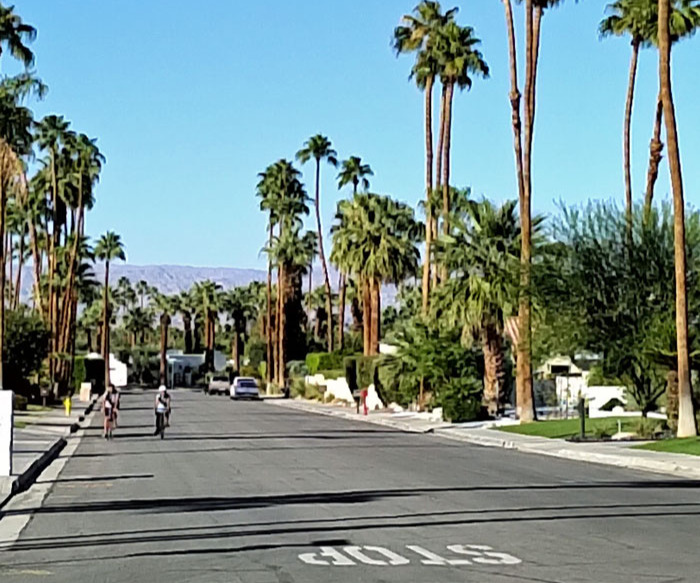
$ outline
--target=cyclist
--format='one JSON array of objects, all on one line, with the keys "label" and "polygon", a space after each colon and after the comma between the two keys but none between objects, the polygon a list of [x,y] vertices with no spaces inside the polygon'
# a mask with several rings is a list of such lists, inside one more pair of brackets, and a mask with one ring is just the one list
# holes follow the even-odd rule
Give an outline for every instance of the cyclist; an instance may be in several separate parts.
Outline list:
[{"label": "cyclist", "polygon": [[166,425],[170,414],[171,406],[171,400],[169,395],[165,386],[161,385],[159,388],[155,401],[156,425],[154,435],[158,435]]}]

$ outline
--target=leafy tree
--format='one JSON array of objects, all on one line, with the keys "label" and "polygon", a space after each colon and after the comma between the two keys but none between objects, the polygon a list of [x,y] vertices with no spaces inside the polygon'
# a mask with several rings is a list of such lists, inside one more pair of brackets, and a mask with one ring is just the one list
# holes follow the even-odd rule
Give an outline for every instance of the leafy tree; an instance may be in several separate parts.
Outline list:
[{"label": "leafy tree", "polygon": [[49,332],[41,318],[24,306],[8,312],[5,324],[6,328],[5,333],[6,339],[4,347],[3,357],[6,381],[8,386],[16,390],[26,384],[28,377],[39,372],[43,361],[48,356],[49,346]]}]

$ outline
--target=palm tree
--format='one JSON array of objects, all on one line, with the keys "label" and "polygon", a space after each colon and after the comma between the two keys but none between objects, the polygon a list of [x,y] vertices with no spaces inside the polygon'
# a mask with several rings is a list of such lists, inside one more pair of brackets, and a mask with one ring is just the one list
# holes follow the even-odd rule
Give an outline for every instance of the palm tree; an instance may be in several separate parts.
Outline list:
[{"label": "palm tree", "polygon": [[[453,8],[442,14],[439,2],[423,1],[414,10],[412,15],[404,15],[401,20],[402,24],[394,29],[393,45],[397,55],[409,52],[417,52],[416,61],[411,72],[411,78],[414,78],[418,87],[424,90],[425,96],[424,120],[425,126],[426,170],[426,201],[429,202],[433,188],[433,124],[432,120],[433,100],[433,90],[435,79],[439,74],[439,65],[435,50],[438,31],[454,18],[458,8]],[[430,262],[434,215],[430,213],[430,205],[426,204],[425,260],[423,265],[422,288],[422,313],[427,314],[430,289]]]},{"label": "palm tree", "polygon": [[152,320],[152,315],[148,310],[136,307],[125,316],[124,323],[124,327],[131,336],[131,344],[133,350],[138,342],[143,345],[146,331],[151,328]]},{"label": "palm tree", "polygon": [[674,242],[676,301],[676,323],[678,366],[678,437],[688,437],[697,435],[697,426],[693,408],[691,379],[689,367],[687,305],[686,286],[686,264],[684,198],[681,165],[674,105],[672,91],[670,66],[671,50],[670,25],[669,26],[671,0],[658,0],[659,83],[666,129],[670,173],[673,192],[674,210]]},{"label": "palm tree", "polygon": [[631,122],[639,51],[642,46],[648,46],[655,33],[654,19],[649,17],[649,6],[654,0],[617,0],[612,4],[608,5],[607,11],[612,13],[600,23],[599,30],[601,37],[630,35],[632,51],[630,64],[623,130],[623,165],[625,185],[625,201],[628,219],[632,217],[632,187],[630,154]]},{"label": "palm tree", "polygon": [[161,385],[167,384],[167,361],[168,339],[168,334],[171,321],[171,314],[175,313],[178,309],[177,298],[158,293],[157,295],[153,296],[154,306],[160,314],[159,318],[160,326],[160,356],[159,381]]},{"label": "palm tree", "polygon": [[[8,250],[11,262],[12,249],[5,249],[6,227],[6,207],[10,190],[19,193],[26,190],[26,184],[21,180],[24,176],[22,157],[30,155],[32,148],[32,137],[30,131],[33,120],[32,112],[20,103],[21,95],[15,92],[3,81],[0,85],[0,267],[0,344],[0,355],[4,349],[5,303],[6,293],[5,266]],[[3,374],[2,363],[0,363],[0,391],[3,387]],[[3,39],[0,33],[0,45]]]},{"label": "palm tree", "polygon": [[338,188],[341,189],[344,185],[352,184],[353,188],[353,195],[357,194],[360,184],[363,191],[368,190],[370,185],[368,176],[373,176],[373,172],[368,164],[363,164],[361,158],[356,156],[351,157],[341,163],[341,169],[338,175]]},{"label": "palm tree", "polygon": [[135,291],[139,299],[140,307],[144,309],[145,302],[145,298],[149,295],[150,287],[145,280],[141,280],[136,283],[135,287]]},{"label": "palm tree", "polygon": [[184,348],[185,354],[191,354],[193,350],[192,325],[192,315],[195,310],[192,294],[186,291],[181,292],[177,302],[178,310],[183,318],[184,338]]},{"label": "palm tree", "polygon": [[[479,76],[485,78],[489,77],[489,69],[480,52],[476,47],[480,44],[480,40],[474,36],[474,31],[471,27],[460,26],[454,22],[449,22],[438,30],[436,52],[439,64],[440,77],[446,93],[443,105],[444,142],[442,152],[443,160],[442,165],[443,175],[442,179],[443,201],[443,233],[449,233],[450,195],[450,165],[452,113],[452,106],[455,86],[461,89],[470,89],[472,84],[472,76]],[[443,279],[447,279],[447,274],[443,273]]]},{"label": "palm tree", "polygon": [[95,248],[95,255],[96,259],[103,261],[105,265],[104,294],[103,305],[102,348],[102,353],[105,364],[105,388],[109,387],[110,383],[109,350],[110,352],[110,317],[111,315],[108,298],[109,292],[109,271],[110,263],[118,259],[124,261],[126,258],[123,244],[119,235],[110,230],[100,237]]},{"label": "palm tree", "polygon": [[411,208],[388,197],[363,192],[339,203],[335,223],[331,229],[333,240],[332,261],[345,272],[360,278],[363,298],[363,323],[364,351],[366,355],[374,355],[378,353],[380,334],[380,318],[381,314],[380,293],[382,283],[398,283],[417,271],[419,255],[416,245],[421,235],[419,225],[415,220]]},{"label": "palm tree", "polygon": [[[363,164],[360,157],[352,156],[350,158],[342,162],[341,171],[338,175],[338,188],[340,189],[349,184],[353,185],[353,196],[357,195],[360,184],[364,191],[368,190],[370,185],[368,176],[373,176],[373,172],[368,164]],[[342,347],[344,340],[344,327],[346,290],[347,282],[347,276],[345,271],[341,268],[339,279],[340,294],[338,331],[339,343]]]},{"label": "palm tree", "polygon": [[[517,76],[517,57],[514,21],[511,0],[503,0],[505,11],[509,53],[511,119],[513,128],[521,228],[520,279],[520,294],[518,316],[518,328],[516,402],[516,414],[522,423],[536,420],[532,378],[531,291],[532,223],[531,210],[532,188],[531,174],[536,98],[536,89],[542,16],[545,9],[558,5],[562,0],[525,0],[525,74],[523,116],[521,116],[521,97]],[[522,125],[524,118],[524,132]]]},{"label": "palm tree", "polygon": [[[320,207],[320,175],[321,161],[325,160],[333,167],[337,167],[337,153],[331,146],[331,142],[324,136],[317,134],[306,141],[303,148],[297,152],[296,158],[303,164],[313,158],[316,164],[315,183],[315,206],[318,240],[318,249],[324,275],[324,283],[326,291],[326,313],[332,318],[332,294],[327,264],[324,251]],[[329,353],[333,351],[333,333],[332,326],[327,326],[327,345]]]},{"label": "palm tree", "polygon": [[500,410],[504,394],[505,354],[503,343],[505,322],[517,306],[518,284],[518,265],[520,229],[516,209],[517,201],[508,201],[498,208],[487,200],[478,202],[467,199],[468,191],[457,191],[456,198],[460,209],[452,215],[450,235],[438,241],[437,252],[454,275],[433,303],[437,318],[449,321],[463,330],[463,339],[469,344],[474,337],[480,343],[484,357],[484,406],[490,415],[496,415]]},{"label": "palm tree", "polygon": [[25,67],[30,67],[34,62],[34,56],[32,51],[27,47],[27,43],[34,42],[37,33],[35,28],[30,25],[24,23],[19,15],[14,12],[14,6],[4,6],[0,5],[0,57],[6,49],[17,60],[21,62]]},{"label": "palm tree", "polygon": [[[670,7],[669,24],[669,37],[671,45],[694,34],[700,26],[700,4],[695,0],[672,0]],[[650,147],[645,196],[645,208],[648,215],[652,205],[655,185],[658,175],[659,166],[662,158],[663,146],[661,139],[661,128],[663,120],[663,106],[660,92],[659,92],[655,114],[654,127]],[[647,0],[646,10],[652,29],[652,42],[658,46],[658,4],[656,0]]]},{"label": "palm tree", "polygon": [[221,305],[233,321],[232,332],[233,330],[232,348],[232,352],[231,356],[234,364],[236,375],[240,374],[240,356],[244,350],[243,339],[247,332],[248,322],[253,316],[255,312],[253,292],[250,287],[237,287],[230,290],[225,294]]},{"label": "palm tree", "polygon": [[205,328],[205,363],[208,371],[214,371],[214,354],[216,346],[216,323],[220,306],[220,295],[221,285],[208,280],[207,281],[196,283],[193,288],[193,295],[196,300],[199,312],[202,317]]}]

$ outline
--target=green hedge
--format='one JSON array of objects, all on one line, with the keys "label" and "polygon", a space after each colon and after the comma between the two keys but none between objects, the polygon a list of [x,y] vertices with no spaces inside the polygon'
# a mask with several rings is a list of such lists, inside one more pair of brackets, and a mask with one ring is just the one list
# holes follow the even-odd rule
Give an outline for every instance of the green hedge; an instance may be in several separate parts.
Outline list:
[{"label": "green hedge", "polygon": [[73,373],[73,384],[75,392],[78,393],[80,392],[81,384],[85,381],[86,377],[86,373],[85,360],[84,356],[76,356],[74,360]]},{"label": "green hedge", "polygon": [[319,370],[316,374],[323,375],[326,380],[331,379],[337,379],[341,378],[345,376],[345,370],[341,368],[337,369],[325,370]]},{"label": "green hedge", "polygon": [[309,374],[314,375],[320,370],[337,370],[343,368],[343,354],[339,351],[329,353],[323,352],[308,353],[306,357],[306,364]]},{"label": "green hedge", "polygon": [[356,357],[345,357],[343,365],[344,365],[346,381],[350,389],[353,393],[358,389],[356,361]]}]

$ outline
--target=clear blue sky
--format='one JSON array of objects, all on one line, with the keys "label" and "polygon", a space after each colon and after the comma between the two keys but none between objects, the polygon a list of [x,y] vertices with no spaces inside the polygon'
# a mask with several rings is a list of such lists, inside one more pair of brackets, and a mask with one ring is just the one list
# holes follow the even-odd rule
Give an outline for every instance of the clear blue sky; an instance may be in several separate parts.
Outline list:
[{"label": "clear blue sky", "polygon": [[[51,88],[46,100],[35,107],[38,114],[60,113],[72,121],[74,129],[96,137],[108,160],[97,194],[98,205],[88,218],[88,231],[94,235],[113,228],[124,237],[130,264],[166,263],[208,266],[262,267],[265,219],[254,196],[257,172],[280,157],[292,157],[305,139],[318,131],[330,136],[340,156],[359,155],[374,168],[373,191],[390,194],[415,205],[423,194],[423,96],[407,80],[412,58],[396,58],[390,48],[391,32],[402,14],[411,10],[418,0],[364,0],[320,2],[316,0],[118,0],[15,0],[17,12],[38,29],[36,71]],[[577,4],[570,2],[546,15],[543,25],[534,162],[534,210],[551,213],[558,198],[574,204],[589,198],[623,198],[621,131],[630,47],[624,39],[598,40],[597,27],[606,3],[588,0]],[[453,137],[453,184],[472,187],[474,193],[499,200],[516,196],[508,92],[507,48],[502,4],[494,0],[459,2],[458,22],[474,26],[492,73],[488,81],[476,81],[471,92],[456,96]],[[687,201],[696,205],[700,186],[700,109],[697,105],[697,57],[700,39],[689,39],[674,49],[674,83]],[[646,50],[641,57],[633,131],[634,196],[642,198],[656,93],[656,53]],[[324,168],[323,216],[327,232],[339,197],[331,168]],[[657,189],[657,199],[669,199],[668,169],[663,163]],[[304,169],[308,184],[312,184],[311,166]]]}]

